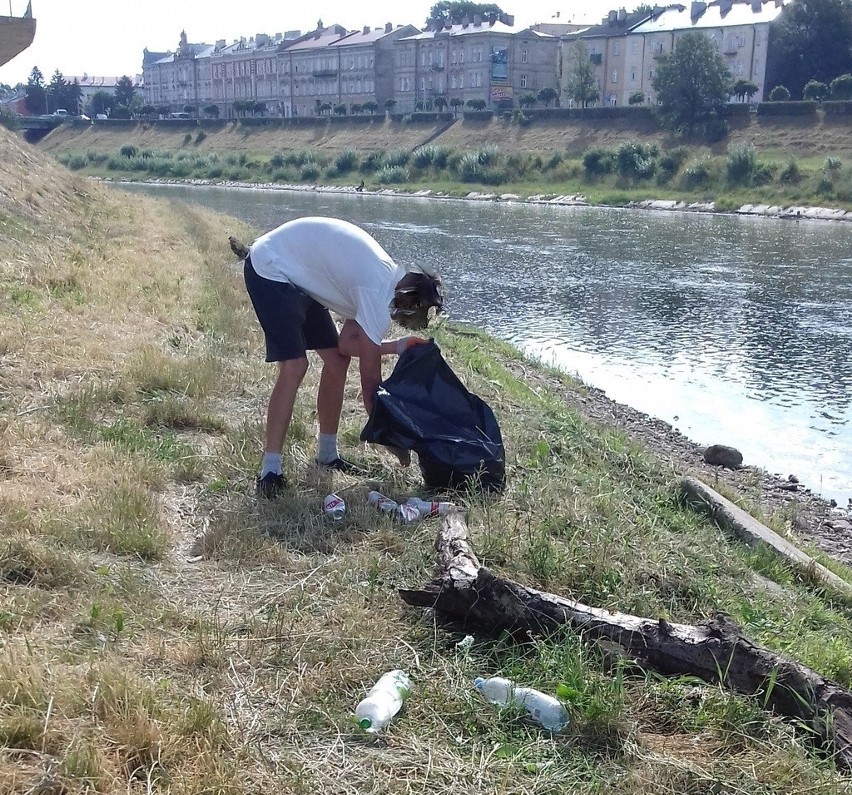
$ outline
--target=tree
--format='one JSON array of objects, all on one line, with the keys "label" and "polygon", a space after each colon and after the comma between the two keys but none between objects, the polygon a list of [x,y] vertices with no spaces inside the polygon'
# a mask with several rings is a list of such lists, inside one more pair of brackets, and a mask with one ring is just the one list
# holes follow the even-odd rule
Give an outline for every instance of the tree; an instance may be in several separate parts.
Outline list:
[{"label": "tree", "polygon": [[811,80],[803,87],[803,98],[806,100],[819,102],[827,98],[829,94],[829,87],[825,83],[815,80]]},{"label": "tree", "polygon": [[384,103],[384,108],[388,113],[392,113],[394,108],[396,104],[396,100],[392,99],[387,99]]},{"label": "tree", "polygon": [[771,90],[768,96],[768,100],[771,102],[782,101],[786,101],[790,100],[790,92],[784,85],[778,85]]},{"label": "tree", "polygon": [[471,21],[476,14],[489,22],[497,22],[504,13],[500,7],[492,3],[485,4],[473,2],[466,0],[442,0],[430,8],[429,17],[426,21],[427,27],[431,20],[440,20],[454,24],[460,24],[466,18]]},{"label": "tree", "polygon": [[759,88],[754,82],[743,79],[737,79],[733,86],[732,92],[741,102],[745,102],[746,98],[750,100],[752,96],[758,92]]},{"label": "tree", "polygon": [[689,136],[700,126],[719,116],[733,88],[733,82],[726,64],[713,41],[700,31],[690,31],[678,40],[672,53],[658,57],[656,74],[653,79],[653,87],[661,107],[661,116],[672,130],[683,129]]},{"label": "tree", "polygon": [[363,109],[361,103],[352,103],[350,106],[350,111],[351,115],[357,115],[361,114]]},{"label": "tree", "polygon": [[629,106],[636,106],[645,104],[646,98],[644,92],[640,91],[635,91],[629,96],[628,101]]},{"label": "tree", "polygon": [[54,73],[50,81],[45,90],[47,103],[48,113],[54,112],[60,107],[64,108],[63,104],[67,88],[67,84],[61,72],[57,69]]},{"label": "tree", "polygon": [[139,112],[143,117],[148,118],[156,114],[156,109],[153,105],[145,104],[140,107]]},{"label": "tree", "polygon": [[111,112],[110,117],[114,119],[131,119],[131,110],[126,106],[120,105],[114,107]]},{"label": "tree", "polygon": [[577,41],[570,49],[567,60],[567,72],[566,91],[568,95],[579,107],[586,107],[598,101],[600,93],[594,67],[591,62],[587,46],[583,41]]},{"label": "tree", "polygon": [[262,101],[256,101],[251,104],[251,109],[252,115],[259,114],[262,116],[267,113],[267,104]]},{"label": "tree", "polygon": [[91,114],[96,115],[109,115],[115,103],[113,94],[102,90],[95,93],[91,98],[89,104]]},{"label": "tree", "polygon": [[832,98],[836,100],[848,100],[852,99],[852,74],[849,73],[840,75],[831,81],[830,88]]},{"label": "tree", "polygon": [[205,114],[213,118],[218,118],[220,112],[218,106],[214,104],[204,106],[203,111]]},{"label": "tree", "polygon": [[518,99],[518,103],[519,107],[524,108],[529,108],[534,106],[538,100],[536,95],[532,93],[528,93],[521,95]]},{"label": "tree", "polygon": [[443,112],[448,104],[447,99],[443,96],[437,96],[433,103],[438,112]]},{"label": "tree", "polygon": [[540,90],[537,96],[537,99],[545,104],[545,107],[549,107],[550,103],[555,101],[558,97],[558,92],[553,87],[545,87]]},{"label": "tree", "polygon": [[374,101],[369,101],[362,104],[362,110],[366,112],[371,114],[375,114],[379,109],[378,103]]},{"label": "tree", "polygon": [[414,107],[415,112],[420,112],[424,110],[424,102],[421,100],[417,100]]},{"label": "tree", "polygon": [[161,105],[156,108],[157,115],[166,118],[170,115],[171,111],[171,105]]},{"label": "tree", "polygon": [[341,116],[345,116],[347,112],[346,104],[337,104],[334,108],[335,115]]},{"label": "tree", "polygon": [[454,97],[450,99],[449,104],[452,109],[454,114],[458,113],[458,108],[462,106],[464,103],[462,99],[458,97]]},{"label": "tree", "polygon": [[195,114],[196,112],[196,107],[192,105],[188,104],[184,106],[183,111],[189,115],[191,116]]},{"label": "tree", "polygon": [[115,104],[121,106],[130,107],[137,91],[130,76],[124,75],[118,79],[115,89]]},{"label": "tree", "polygon": [[466,104],[471,110],[476,111],[483,111],[486,107],[486,102],[482,99],[477,98],[468,100]]},{"label": "tree", "polygon": [[25,94],[25,103],[30,113],[34,115],[47,113],[47,101],[43,74],[36,66],[32,70],[27,82]]},{"label": "tree", "polygon": [[811,79],[827,83],[839,74],[852,71],[852,0],[809,0],[787,4],[770,31],[766,78],[766,85],[785,85],[794,97],[802,96],[804,85]]}]

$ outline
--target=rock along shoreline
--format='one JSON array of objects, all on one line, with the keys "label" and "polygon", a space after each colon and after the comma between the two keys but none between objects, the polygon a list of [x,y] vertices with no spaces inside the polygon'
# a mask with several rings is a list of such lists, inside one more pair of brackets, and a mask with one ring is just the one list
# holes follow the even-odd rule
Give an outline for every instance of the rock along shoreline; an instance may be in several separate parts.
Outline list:
[{"label": "rock along shoreline", "polygon": [[735,210],[716,211],[714,201],[690,202],[679,200],[657,200],[649,199],[629,202],[624,205],[595,204],[579,194],[537,194],[525,197],[510,193],[498,193],[472,191],[463,196],[425,189],[414,191],[403,191],[392,188],[385,188],[377,190],[360,190],[353,186],[333,186],[278,183],[258,183],[196,179],[153,179],[139,180],[96,178],[104,182],[116,184],[137,184],[196,187],[217,187],[234,189],[349,194],[406,198],[422,198],[464,201],[514,202],[525,204],[564,206],[585,206],[616,209],[634,209],[776,218],[790,220],[852,221],[852,212],[841,209],[801,205],[784,207],[779,205],[757,204],[745,204]]}]

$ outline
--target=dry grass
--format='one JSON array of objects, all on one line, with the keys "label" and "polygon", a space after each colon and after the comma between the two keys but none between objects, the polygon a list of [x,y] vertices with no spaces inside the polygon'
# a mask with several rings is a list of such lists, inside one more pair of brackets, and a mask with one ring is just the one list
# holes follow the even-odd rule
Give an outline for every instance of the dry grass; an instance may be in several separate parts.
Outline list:
[{"label": "dry grass", "polygon": [[[281,503],[258,505],[251,495],[270,369],[260,361],[260,338],[226,245],[227,232],[246,232],[200,209],[156,204],[74,179],[0,130],[0,224],[7,234],[0,258],[0,409],[0,792],[21,793],[414,793],[458,791],[516,793],[840,793],[848,783],[809,747],[809,734],[763,712],[759,703],[690,681],[645,675],[588,647],[570,633],[519,649],[504,640],[481,638],[466,653],[455,649],[460,635],[435,626],[431,617],[403,607],[395,590],[430,577],[434,523],[399,528],[365,506],[372,484],[396,497],[419,492],[420,478],[374,450],[354,451],[372,471],[366,480],[320,474],[313,466],[315,364],[296,412],[285,464],[295,486]],[[465,503],[477,546],[487,564],[517,578],[602,605],[689,621],[725,609],[759,639],[852,684],[852,606],[815,590],[803,577],[734,544],[678,503],[668,485],[671,472],[614,429],[588,424],[566,407],[559,393],[577,385],[518,378],[506,364],[513,351],[443,326],[436,333],[461,377],[498,410],[509,448],[510,487],[502,501]],[[573,717],[567,733],[552,738],[515,715],[494,711],[470,687],[473,676],[500,672],[551,690],[561,684]],[[398,665],[410,671],[416,688],[404,714],[379,738],[364,738],[351,725],[352,707],[381,672]],[[342,436],[345,448],[355,448],[362,421],[355,377],[348,386]],[[338,524],[320,516],[320,499],[332,489],[345,496],[350,511]],[[756,573],[783,586],[779,593],[762,586]]]}]

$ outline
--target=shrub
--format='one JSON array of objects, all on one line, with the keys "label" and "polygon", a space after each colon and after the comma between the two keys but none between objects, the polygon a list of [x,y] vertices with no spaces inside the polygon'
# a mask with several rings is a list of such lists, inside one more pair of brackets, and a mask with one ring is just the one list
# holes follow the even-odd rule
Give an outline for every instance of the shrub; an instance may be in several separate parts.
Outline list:
[{"label": "shrub", "polygon": [[415,167],[422,169],[428,168],[433,163],[435,156],[435,148],[431,146],[426,146],[420,148],[415,151],[412,157],[412,161]]},{"label": "shrub", "polygon": [[780,182],[791,185],[796,184],[801,180],[802,176],[801,171],[796,160],[795,159],[791,159],[780,172],[779,177]]},{"label": "shrub", "polygon": [[476,156],[480,164],[484,166],[494,164],[499,159],[500,151],[498,147],[491,145],[484,147],[476,152]]},{"label": "shrub", "polygon": [[127,165],[128,159],[124,157],[111,157],[108,161],[106,166],[108,170],[121,171],[125,170]]},{"label": "shrub", "polygon": [[357,152],[351,149],[347,149],[337,155],[334,162],[334,166],[339,174],[345,174],[351,172],[357,166],[358,158]]},{"label": "shrub", "polygon": [[284,166],[286,162],[285,156],[280,153],[276,153],[270,158],[269,165],[273,168],[279,169]]},{"label": "shrub", "polygon": [[661,156],[658,161],[658,183],[663,184],[676,175],[689,155],[689,151],[687,147],[681,146],[673,149]]},{"label": "shrub", "polygon": [[401,149],[390,151],[386,156],[383,165],[386,168],[402,167],[408,164],[410,158],[410,154],[407,150]]},{"label": "shrub", "polygon": [[184,145],[185,144],[189,144],[192,140],[192,133],[186,133],[183,140]]},{"label": "shrub", "polygon": [[768,95],[769,102],[790,101],[790,92],[784,85],[778,85],[773,88]]},{"label": "shrub", "polygon": [[191,163],[185,160],[171,163],[171,172],[173,177],[180,178],[185,178],[191,173],[192,169]]},{"label": "shrub", "polygon": [[306,162],[301,166],[300,175],[300,179],[307,181],[313,181],[317,179],[321,173],[321,169],[319,164],[315,162]]},{"label": "shrub", "polygon": [[825,159],[823,167],[826,172],[831,173],[838,172],[842,167],[842,161],[838,158],[830,156]]},{"label": "shrub", "polygon": [[198,144],[205,140],[207,136],[206,132],[204,130],[200,130],[197,134],[195,139],[195,143]]},{"label": "shrub", "polygon": [[562,163],[564,157],[564,153],[560,151],[555,151],[548,160],[544,164],[544,168],[547,170],[552,170]]},{"label": "shrub", "polygon": [[818,103],[811,101],[773,101],[758,104],[757,109],[757,115],[771,115],[775,116],[782,115],[802,116],[807,115],[815,115],[817,109]]},{"label": "shrub", "polygon": [[104,163],[109,159],[108,155],[104,153],[90,151],[87,154],[87,158],[89,162],[96,165]]},{"label": "shrub", "polygon": [[119,153],[122,157],[128,157],[126,158],[135,157],[138,153],[138,149],[135,145],[129,144],[125,144],[120,148]]},{"label": "shrub", "polygon": [[848,100],[852,99],[852,74],[848,73],[839,76],[830,82],[830,90],[832,98],[836,100]]},{"label": "shrub", "polygon": [[727,175],[730,182],[734,184],[743,185],[750,184],[757,167],[757,158],[754,146],[750,144],[745,144],[732,147],[729,151],[727,158]]},{"label": "shrub", "polygon": [[708,143],[716,143],[725,139],[729,132],[729,126],[726,120],[719,117],[712,117],[704,124],[704,136]]},{"label": "shrub", "polygon": [[593,149],[586,152],[583,156],[583,165],[586,176],[591,177],[612,173],[615,166],[615,156],[612,151],[604,149]]},{"label": "shrub", "polygon": [[499,185],[508,182],[509,178],[508,173],[505,169],[493,167],[486,167],[481,170],[479,181],[484,184],[489,185]]},{"label": "shrub", "polygon": [[76,153],[69,156],[66,162],[67,168],[74,170],[79,170],[87,166],[88,162],[88,159],[86,155]]},{"label": "shrub", "polygon": [[433,164],[436,168],[441,169],[446,168],[452,152],[449,148],[442,146],[434,147]]},{"label": "shrub", "polygon": [[215,165],[207,169],[206,175],[207,178],[213,180],[221,178],[224,170],[221,165]]},{"label": "shrub", "polygon": [[5,107],[0,107],[0,125],[12,131],[18,130],[20,126],[20,122],[17,115],[9,109]]},{"label": "shrub", "polygon": [[385,156],[383,151],[375,151],[368,154],[359,167],[359,171],[363,173],[368,173],[376,171],[382,167]]},{"label": "shrub", "polygon": [[376,173],[376,180],[381,184],[396,184],[408,182],[410,176],[409,170],[403,166],[399,165],[391,166],[386,165]]},{"label": "shrub", "polygon": [[825,83],[812,79],[803,87],[803,98],[806,100],[817,101],[821,101],[827,98],[829,91],[829,87]]},{"label": "shrub", "polygon": [[477,153],[467,153],[460,160],[456,169],[460,178],[464,182],[479,182],[482,175],[483,169]]},{"label": "shrub", "polygon": [[832,180],[827,175],[822,175],[817,182],[816,189],[815,189],[817,193],[827,197],[832,197],[834,193],[834,185]]},{"label": "shrub", "polygon": [[682,186],[686,189],[691,189],[705,185],[708,181],[710,177],[710,166],[707,158],[701,158],[694,161],[684,170],[681,180]]},{"label": "shrub", "polygon": [[777,164],[758,162],[753,172],[751,181],[753,185],[758,186],[764,185],[772,183],[778,168]]},{"label": "shrub", "polygon": [[652,177],[656,169],[656,157],[658,153],[656,147],[650,146],[634,141],[628,141],[621,144],[616,152],[615,157],[619,175],[626,179],[646,179]]}]

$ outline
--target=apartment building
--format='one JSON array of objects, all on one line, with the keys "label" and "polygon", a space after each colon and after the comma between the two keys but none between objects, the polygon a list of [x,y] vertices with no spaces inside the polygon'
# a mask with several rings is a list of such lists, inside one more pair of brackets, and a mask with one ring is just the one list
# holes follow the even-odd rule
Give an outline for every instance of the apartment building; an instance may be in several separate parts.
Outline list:
[{"label": "apartment building", "polygon": [[769,28],[783,10],[784,0],[715,0],[711,2],[692,2],[688,5],[678,4],[665,7],[656,6],[649,12],[610,11],[601,24],[562,37],[562,66],[560,83],[564,103],[570,104],[567,89],[572,63],[578,44],[584,47],[594,68],[600,95],[600,105],[624,105],[635,92],[643,92],[647,102],[655,103],[653,81],[656,71],[656,59],[672,51],[677,40],[689,31],[697,30],[709,36],[717,45],[735,79],[747,79],[758,85],[755,102],[763,98]]},{"label": "apartment building", "polygon": [[406,113],[433,107],[434,100],[440,95],[448,101],[457,99],[464,103],[476,99],[483,100],[487,107],[496,109],[511,104],[516,97],[548,87],[556,88],[556,78],[559,55],[559,37],[530,28],[517,32],[511,25],[512,19],[490,22],[475,15],[472,20],[453,25],[439,20],[433,20],[426,31],[399,40],[396,44],[394,94],[396,112]]},{"label": "apartment building", "polygon": [[282,49],[278,57],[280,100],[281,114],[286,117],[315,115],[329,112],[327,108],[342,105],[350,112],[352,106],[374,101],[381,110],[385,101],[393,97],[393,68],[394,42],[417,33],[418,29],[411,25],[396,25],[387,22],[383,27],[371,28],[367,26],[358,31],[349,31],[338,25],[321,28]]},{"label": "apartment building", "polygon": [[655,72],[655,58],[672,51],[678,38],[690,31],[699,31],[710,37],[719,49],[734,79],[745,79],[753,82],[759,87],[753,101],[760,101],[764,96],[766,68],[770,26],[783,11],[784,0],[716,0],[712,2],[691,2],[689,6],[671,6],[638,25],[632,30],[628,38],[631,48],[630,79],[620,86],[622,101],[635,90],[642,90],[651,102],[656,102],[652,83]]},{"label": "apartment building", "polygon": [[207,99],[207,89],[202,83],[199,66],[199,60],[209,56],[213,51],[214,45],[195,43],[189,43],[186,32],[182,30],[177,50],[157,60],[149,59],[149,63],[143,62],[143,94],[145,103],[157,106],[165,106],[182,107],[186,105],[196,105]]}]

